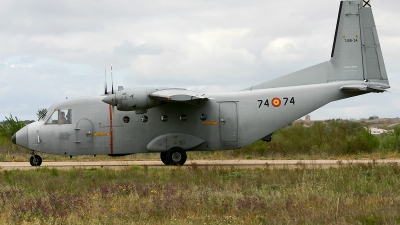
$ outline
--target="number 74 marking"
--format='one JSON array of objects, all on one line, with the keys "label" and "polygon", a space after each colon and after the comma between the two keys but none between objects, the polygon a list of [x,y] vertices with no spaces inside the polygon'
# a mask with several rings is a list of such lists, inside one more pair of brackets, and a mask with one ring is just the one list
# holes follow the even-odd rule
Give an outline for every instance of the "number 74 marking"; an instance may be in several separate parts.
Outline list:
[{"label": "number 74 marking", "polygon": [[[283,104],[285,107],[288,103],[294,105],[295,103],[294,97],[288,97],[284,97],[283,100],[284,100]],[[264,105],[265,106],[269,107],[270,106],[269,99],[264,100],[266,101],[262,100],[257,100],[259,103],[259,108]],[[279,98],[274,98],[272,104],[274,107],[278,107],[281,106],[282,102]],[[290,102],[289,99],[289,98],[290,98]]]}]

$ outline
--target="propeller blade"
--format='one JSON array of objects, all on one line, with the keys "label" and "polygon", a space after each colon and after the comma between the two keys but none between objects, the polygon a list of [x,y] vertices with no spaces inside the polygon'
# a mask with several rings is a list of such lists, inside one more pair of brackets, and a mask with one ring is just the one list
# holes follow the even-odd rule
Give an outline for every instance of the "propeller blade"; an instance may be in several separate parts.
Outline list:
[{"label": "propeller blade", "polygon": [[107,94],[107,86],[106,73],[106,68],[105,71],[105,93],[103,94]]},{"label": "propeller blade", "polygon": [[113,80],[112,69],[112,64],[111,67],[111,71],[112,85],[112,94],[114,94],[113,84]]}]

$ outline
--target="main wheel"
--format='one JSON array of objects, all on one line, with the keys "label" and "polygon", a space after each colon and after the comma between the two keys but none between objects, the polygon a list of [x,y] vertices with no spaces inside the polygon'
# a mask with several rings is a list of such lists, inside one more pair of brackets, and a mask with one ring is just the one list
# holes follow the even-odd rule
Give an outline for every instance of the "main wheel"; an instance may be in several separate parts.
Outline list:
[{"label": "main wheel", "polygon": [[270,134],[262,138],[261,140],[267,142],[271,142],[272,140],[272,135],[273,133]]},{"label": "main wheel", "polygon": [[170,161],[168,161],[167,154],[167,152],[161,152],[160,154],[160,158],[162,162],[166,165],[170,165]]},{"label": "main wheel", "polygon": [[42,158],[38,155],[32,155],[30,158],[30,162],[31,166],[40,166],[42,163]]},{"label": "main wheel", "polygon": [[183,149],[179,148],[171,148],[167,153],[167,160],[171,163],[168,165],[184,165],[184,164],[186,161],[187,157],[186,153]]}]

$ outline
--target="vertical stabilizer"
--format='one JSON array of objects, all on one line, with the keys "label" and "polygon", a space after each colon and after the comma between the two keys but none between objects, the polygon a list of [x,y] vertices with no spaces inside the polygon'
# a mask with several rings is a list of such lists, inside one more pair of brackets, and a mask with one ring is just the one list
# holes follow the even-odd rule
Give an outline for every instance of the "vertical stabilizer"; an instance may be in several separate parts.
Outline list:
[{"label": "vertical stabilizer", "polygon": [[[381,92],[390,87],[389,84],[381,49],[373,16],[368,0],[361,1],[341,1],[339,9],[331,55],[330,60],[289,74],[272,80],[255,85],[244,90],[250,90],[307,85],[339,81],[370,81],[368,88]],[[341,90],[353,90],[354,86],[347,86]]]},{"label": "vertical stabilizer", "polygon": [[363,3],[359,1],[342,1],[340,5],[336,28],[334,41],[331,54],[331,59],[328,64],[328,81],[349,80],[369,80],[388,84],[388,80],[377,33],[374,20],[371,9],[368,4]]}]

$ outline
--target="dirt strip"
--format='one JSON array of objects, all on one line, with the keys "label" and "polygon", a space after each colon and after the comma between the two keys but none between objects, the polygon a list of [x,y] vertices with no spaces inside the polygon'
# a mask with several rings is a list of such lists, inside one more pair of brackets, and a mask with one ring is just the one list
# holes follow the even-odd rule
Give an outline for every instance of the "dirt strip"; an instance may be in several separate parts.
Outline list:
[{"label": "dirt strip", "polygon": [[[400,159],[380,159],[376,160],[372,159],[365,159],[363,160],[190,160],[182,167],[224,167],[257,168],[325,168],[359,164],[372,165],[392,164],[397,166],[400,162]],[[63,169],[84,168],[104,168],[123,169],[134,165],[146,167],[173,168],[177,168],[174,166],[166,166],[160,161],[90,161],[88,162],[45,162],[39,167],[34,167],[29,164],[29,162],[0,162],[0,170],[9,170],[18,169],[22,170],[31,169],[44,168],[42,167]]]}]

